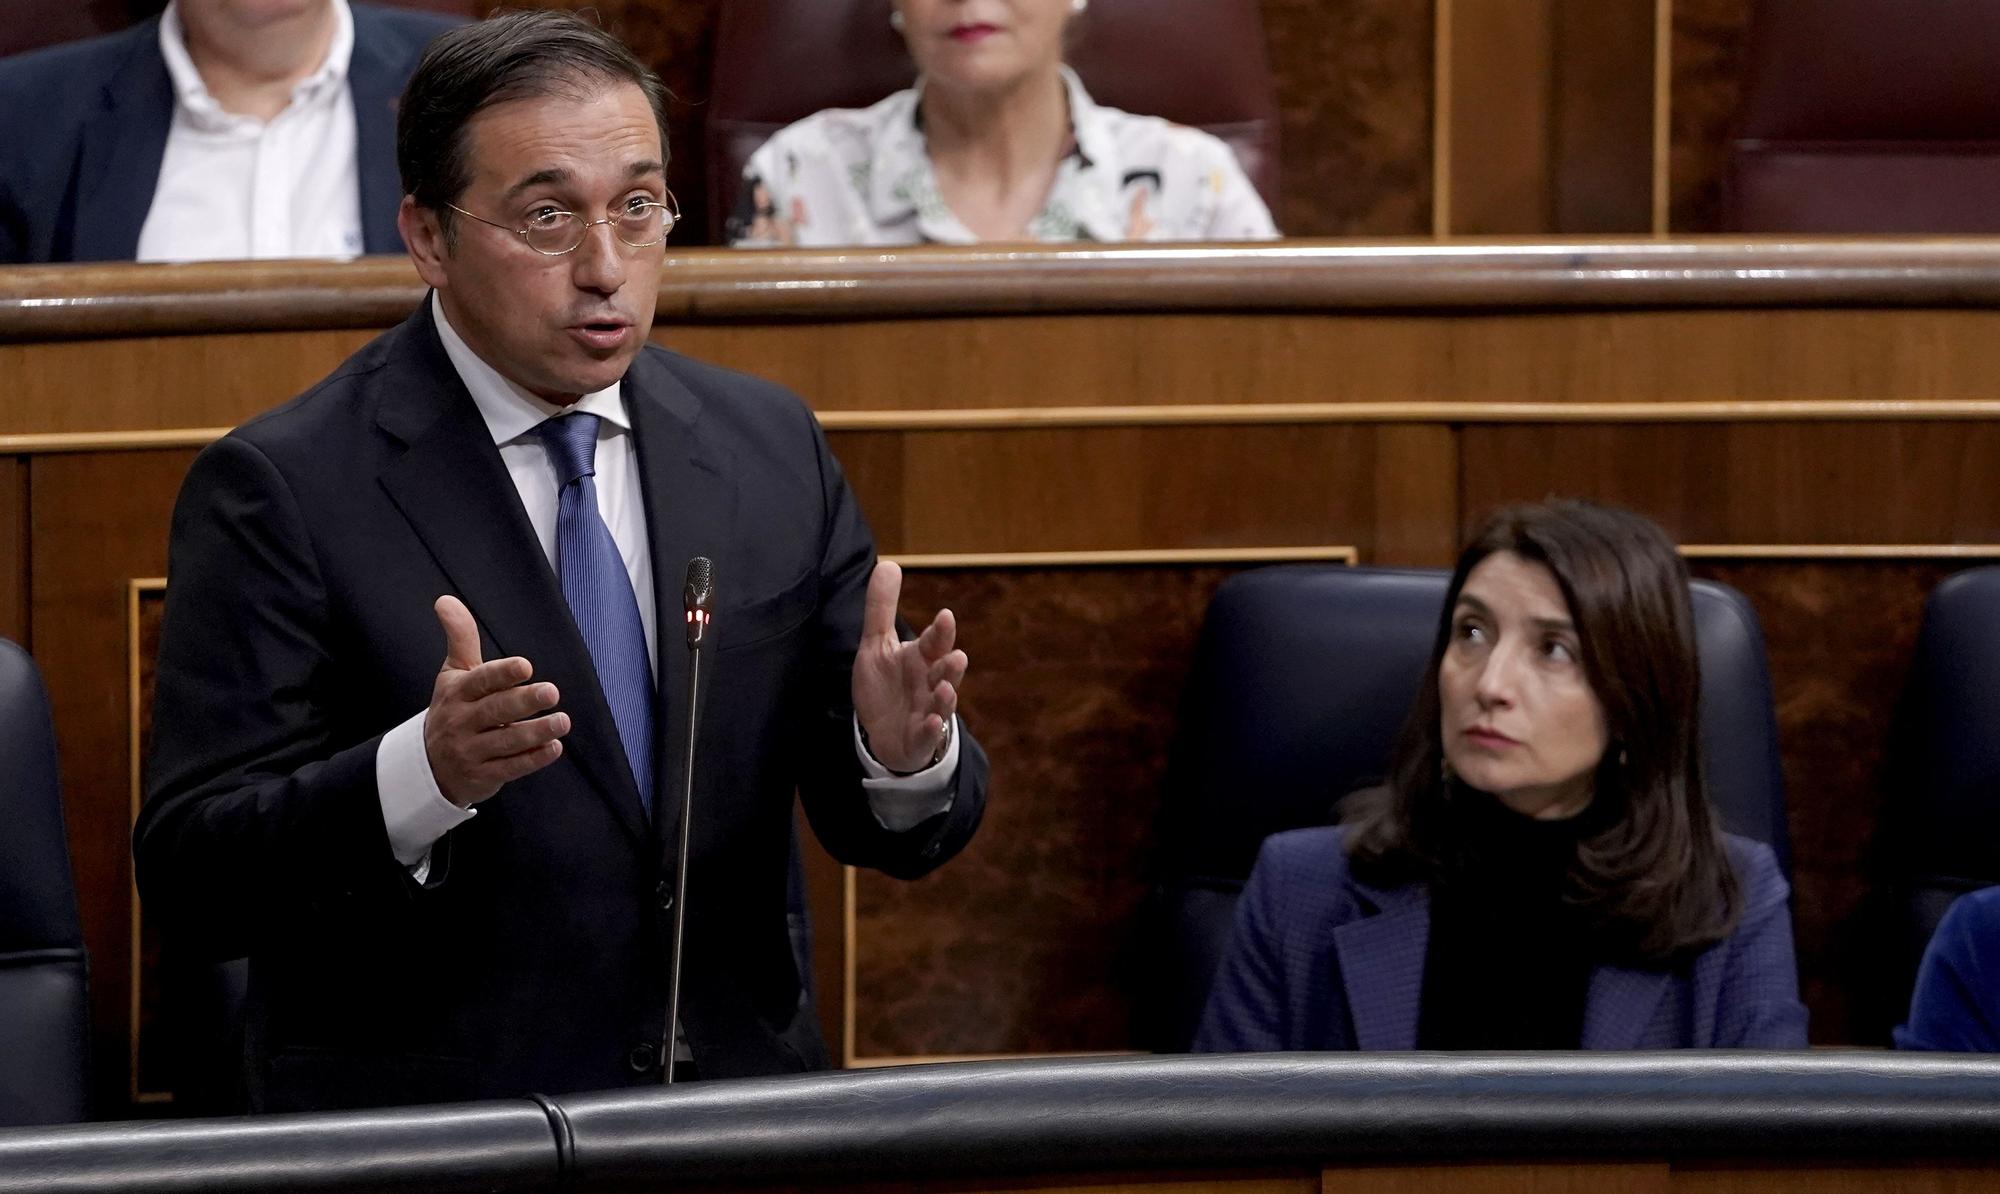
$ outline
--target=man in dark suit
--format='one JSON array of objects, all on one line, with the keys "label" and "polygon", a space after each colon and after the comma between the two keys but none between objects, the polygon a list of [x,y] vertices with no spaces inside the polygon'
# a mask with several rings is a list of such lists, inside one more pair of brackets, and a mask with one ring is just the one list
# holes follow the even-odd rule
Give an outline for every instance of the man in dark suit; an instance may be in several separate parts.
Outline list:
[{"label": "man in dark suit", "polygon": [[[846,862],[916,877],[957,852],[980,819],[987,768],[976,742],[952,729],[965,660],[946,610],[909,641],[897,634],[898,570],[875,560],[871,535],[810,411],[781,388],[647,345],[670,213],[658,82],[613,38],[565,13],[513,13],[443,35],[413,77],[401,112],[402,230],[432,296],[314,389],[207,448],[192,467],[175,512],[147,799],[134,834],[145,908],[184,949],[251,958],[253,1107],[331,1107],[599,1088],[660,1080],[670,1055],[704,1079],[801,1070],[824,1062],[786,929],[793,791],[828,850]],[[688,665],[677,593],[685,562],[713,558],[719,589],[703,673],[678,1047],[665,1019],[682,752],[675,735]]]},{"label": "man in dark suit", "polygon": [[177,0],[165,14],[117,33],[0,60],[0,111],[12,114],[0,148],[0,263],[350,255],[403,251],[395,220],[401,194],[394,157],[395,101],[427,43],[454,22],[443,16],[327,0]]}]

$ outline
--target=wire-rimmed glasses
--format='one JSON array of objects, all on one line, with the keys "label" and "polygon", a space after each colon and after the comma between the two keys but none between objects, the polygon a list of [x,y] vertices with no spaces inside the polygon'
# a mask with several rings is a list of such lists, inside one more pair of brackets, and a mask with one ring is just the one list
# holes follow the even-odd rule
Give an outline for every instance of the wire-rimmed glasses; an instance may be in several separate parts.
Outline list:
[{"label": "wire-rimmed glasses", "polygon": [[631,248],[646,248],[662,243],[681,216],[673,196],[668,190],[665,203],[635,198],[613,210],[602,219],[586,221],[576,213],[558,210],[543,211],[528,220],[523,227],[513,228],[476,215],[454,204],[446,203],[451,210],[479,222],[518,235],[529,248],[542,255],[557,256],[572,252],[582,244],[590,229],[601,224],[608,224],[619,241]]}]

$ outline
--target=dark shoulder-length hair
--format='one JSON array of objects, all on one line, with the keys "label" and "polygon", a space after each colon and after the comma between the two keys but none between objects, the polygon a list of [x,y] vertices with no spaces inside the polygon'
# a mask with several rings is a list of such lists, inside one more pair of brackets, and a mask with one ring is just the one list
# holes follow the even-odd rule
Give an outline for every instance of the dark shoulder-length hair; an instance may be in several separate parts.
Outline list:
[{"label": "dark shoulder-length hair", "polygon": [[1604,714],[1609,743],[1597,769],[1588,821],[1566,880],[1566,898],[1582,907],[1605,945],[1638,962],[1671,963],[1729,935],[1739,914],[1739,889],[1706,794],[1698,718],[1699,668],[1685,563],[1660,527],[1630,511],[1577,500],[1505,508],[1486,522],[1459,556],[1424,679],[1394,754],[1388,785],[1347,801],[1345,846],[1357,876],[1383,883],[1429,880],[1441,873],[1468,844],[1461,835],[1466,801],[1492,799],[1445,776],[1439,674],[1460,592],[1471,570],[1492,554],[1506,552],[1548,568],[1560,588],[1578,633],[1583,670]]}]

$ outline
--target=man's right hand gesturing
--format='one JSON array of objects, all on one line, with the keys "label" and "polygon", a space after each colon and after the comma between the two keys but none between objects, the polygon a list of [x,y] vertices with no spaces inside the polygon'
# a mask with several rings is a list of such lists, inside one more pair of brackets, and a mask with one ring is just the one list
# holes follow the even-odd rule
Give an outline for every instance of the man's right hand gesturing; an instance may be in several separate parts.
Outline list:
[{"label": "man's right hand gesturing", "polygon": [[431,768],[441,793],[456,806],[469,807],[494,795],[503,784],[545,767],[559,758],[571,721],[565,712],[543,714],[561,699],[553,683],[527,684],[533,673],[529,660],[515,656],[482,663],[478,628],[468,609],[455,595],[439,596],[433,607],[446,638],[447,654],[436,680],[424,725],[424,743]]}]

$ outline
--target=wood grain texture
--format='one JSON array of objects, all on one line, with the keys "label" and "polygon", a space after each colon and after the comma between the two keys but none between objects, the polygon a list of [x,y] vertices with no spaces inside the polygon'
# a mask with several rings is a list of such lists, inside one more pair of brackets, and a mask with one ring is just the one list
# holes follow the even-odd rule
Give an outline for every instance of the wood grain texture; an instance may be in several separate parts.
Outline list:
[{"label": "wood grain texture", "polygon": [[1465,529],[1497,505],[1554,494],[1595,497],[1630,506],[1659,521],[1677,541],[1697,543],[1990,543],[2000,534],[2000,481],[1988,464],[2000,446],[2000,427],[1989,423],[1752,425],[1717,426],[1519,427],[1467,429],[1463,446]]},{"label": "wood grain texture", "polygon": [[1673,1185],[1667,1164],[1585,1162],[1569,1164],[1456,1164],[1431,1167],[1403,1166],[1329,1168],[1322,1172],[1321,1194],[1600,1194],[1614,1190],[1624,1194],[1667,1194]]},{"label": "wood grain texture", "polygon": [[0,457],[0,637],[11,639],[33,651],[29,638],[29,514],[28,463],[23,457]]},{"label": "wood grain texture", "polygon": [[1936,584],[1968,562],[1915,560],[1902,562],[1693,562],[1694,574],[1728,583],[1748,595],[1764,628],[1773,684],[1794,857],[1794,927],[1803,996],[1810,1010],[1814,1042],[1886,1045],[1890,1028],[1906,1016],[1909,973],[1902,968],[1903,929],[1890,898],[1894,875],[1887,850],[1890,809],[1884,767],[1895,705],[1909,671],[1924,600]]},{"label": "wood grain texture", "polygon": [[991,793],[984,825],[963,854],[926,879],[904,884],[870,872],[860,874],[856,928],[856,1054],[863,1056],[1075,1051],[1130,1047],[1132,1028],[1131,966],[1165,752],[1199,618],[1228,569],[1083,569],[990,572],[927,570],[906,575],[904,615],[918,621],[946,603],[960,616],[961,643],[973,661],[960,706],[992,761]]},{"label": "wood grain texture", "polygon": [[40,457],[31,463],[31,609],[35,655],[45,674],[56,730],[71,858],[91,970],[92,1050],[99,1108],[123,1107],[128,1089],[131,855],[128,580],[165,574],[168,513],[193,454],[189,451]]},{"label": "wood grain texture", "polygon": [[[1198,313],[1391,314],[1571,313],[1587,308],[1618,314],[1660,311],[1841,308],[1945,309],[2000,306],[2000,247],[1989,240],[1764,239],[1687,241],[1581,240],[1547,244],[1497,242],[1468,245],[1290,242],[1262,247],[926,248],[862,253],[834,250],[746,253],[696,249],[674,252],[666,262],[657,302],[659,327],[829,326],[958,317]],[[179,266],[37,266],[0,268],[0,345],[249,332],[386,328],[406,317],[423,293],[406,261],[372,258],[349,264],[296,264],[280,275],[253,262]]]},{"label": "wood grain texture", "polygon": [[1337,5],[1315,0],[1260,0],[1280,111],[1282,197],[1273,215],[1287,236],[1424,236],[1430,230],[1432,185],[1431,170],[1432,14],[1431,0],[1347,0]]},{"label": "wood grain texture", "polygon": [[1043,1176],[942,1180],[871,1180],[860,1183],[820,1183],[774,1187],[729,1186],[730,1194],[792,1194],[803,1189],[818,1194],[1012,1194],[1023,1191],[1038,1194],[1320,1194],[1319,1176],[1311,1171],[1257,1172],[1218,1170],[1198,1173],[1112,1174],[1078,1174],[1056,1173]]},{"label": "wood grain texture", "polygon": [[1651,225],[1653,155],[1655,0],[1559,0],[1555,12],[1552,99],[1552,223],[1534,231],[1563,235],[1648,232]]},{"label": "wood grain texture", "polygon": [[2000,1189],[2000,1172],[1987,1167],[1947,1163],[1873,1166],[1713,1167],[1694,1165],[1674,1167],[1671,1188],[1678,1194],[1884,1194],[1992,1194]]},{"label": "wood grain texture", "polygon": [[1728,139],[1742,90],[1746,34],[1753,0],[1674,0],[1672,8],[1672,56],[1669,135],[1670,232],[1677,234],[1707,233],[1721,230],[1722,184]]},{"label": "wood grain texture", "polygon": [[1552,232],[1555,220],[1554,151],[1555,13],[1561,0],[1453,0],[1449,87],[1452,94],[1450,137],[1450,232],[1459,236]]}]

